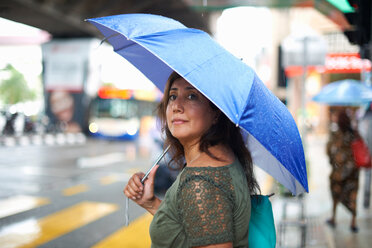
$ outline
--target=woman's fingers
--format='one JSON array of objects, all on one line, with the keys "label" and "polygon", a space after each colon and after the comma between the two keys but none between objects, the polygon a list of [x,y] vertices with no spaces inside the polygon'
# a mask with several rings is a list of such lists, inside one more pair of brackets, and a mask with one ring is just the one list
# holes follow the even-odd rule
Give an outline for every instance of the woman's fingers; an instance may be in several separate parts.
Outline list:
[{"label": "woman's fingers", "polygon": [[137,173],[133,175],[128,182],[128,183],[124,190],[124,194],[129,198],[133,200],[139,199],[143,194],[143,186],[141,182],[141,178],[142,178],[144,174],[142,173]]},{"label": "woman's fingers", "polygon": [[143,190],[143,184],[141,182],[142,177],[143,179],[144,174],[142,173],[138,173],[136,177],[133,177],[133,181],[136,187],[141,191]]},{"label": "woman's fingers", "polygon": [[129,192],[127,185],[124,189],[124,191],[123,191],[126,197],[129,197],[127,198],[132,199],[133,195]]},{"label": "woman's fingers", "polygon": [[142,191],[143,190],[143,186],[140,181],[139,179],[133,178],[128,182],[128,185],[134,192],[138,193]]},{"label": "woman's fingers", "polygon": [[140,198],[141,194],[132,189],[130,186],[127,186],[124,192],[128,198],[133,199],[131,200],[135,200],[139,198]]},{"label": "woman's fingers", "polygon": [[154,205],[156,210],[160,201],[154,194],[154,179],[156,171],[160,166],[156,165],[149,175],[149,177],[145,180],[144,185],[141,183],[141,179],[144,177],[144,173],[137,173],[132,176],[129,180],[127,184],[124,189],[124,194],[130,199],[142,207],[148,210],[150,213],[154,213]]}]

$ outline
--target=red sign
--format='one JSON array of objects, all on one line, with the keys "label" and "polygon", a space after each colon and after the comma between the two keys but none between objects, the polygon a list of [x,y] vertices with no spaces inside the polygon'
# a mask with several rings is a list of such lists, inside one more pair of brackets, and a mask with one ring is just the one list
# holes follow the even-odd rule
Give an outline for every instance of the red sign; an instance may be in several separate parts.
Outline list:
[{"label": "red sign", "polygon": [[130,90],[123,89],[119,89],[112,87],[103,87],[99,89],[98,94],[99,97],[105,99],[111,99],[115,98],[120,99],[130,99],[132,95],[132,91]]},{"label": "red sign", "polygon": [[354,53],[348,54],[344,53],[346,54],[329,54],[326,56],[325,65],[325,72],[328,73],[361,73],[363,66],[365,71],[370,71],[371,69],[371,61],[366,59],[361,59],[358,53]]},{"label": "red sign", "polygon": [[[308,66],[308,72],[316,71],[320,73],[361,73],[363,66],[365,71],[371,71],[371,61],[367,59],[361,59],[359,53],[343,53],[339,54],[327,54],[325,61],[325,66]],[[289,66],[285,68],[285,72],[287,77],[292,77],[302,75],[303,71],[303,66]]]}]

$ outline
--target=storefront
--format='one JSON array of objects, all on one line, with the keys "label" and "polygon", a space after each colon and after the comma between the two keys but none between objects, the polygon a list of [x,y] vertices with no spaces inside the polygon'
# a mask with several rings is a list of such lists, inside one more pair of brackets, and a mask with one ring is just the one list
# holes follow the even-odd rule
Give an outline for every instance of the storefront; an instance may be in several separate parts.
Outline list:
[{"label": "storefront", "polygon": [[364,82],[371,77],[371,60],[361,59],[358,53],[331,53],[326,55],[325,64],[324,66],[313,66],[307,67],[305,86],[305,95],[306,111],[301,111],[301,96],[303,75],[304,71],[302,66],[289,66],[285,68],[285,73],[288,80],[287,83],[287,106],[293,115],[297,122],[299,122],[301,118],[305,118],[307,127],[309,131],[314,131],[318,133],[326,133],[328,129],[329,117],[329,107],[312,101],[312,97],[318,93],[323,86],[331,82],[346,79],[352,79],[361,80]]}]

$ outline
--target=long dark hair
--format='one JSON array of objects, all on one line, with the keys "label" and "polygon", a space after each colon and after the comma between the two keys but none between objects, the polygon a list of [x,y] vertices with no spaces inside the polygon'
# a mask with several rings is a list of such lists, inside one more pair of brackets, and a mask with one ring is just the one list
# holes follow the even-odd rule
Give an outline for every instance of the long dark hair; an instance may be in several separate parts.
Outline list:
[{"label": "long dark hair", "polygon": [[341,110],[338,114],[338,118],[337,120],[338,126],[343,133],[349,132],[353,133],[354,131],[351,124],[351,120],[347,113],[346,114],[346,110]]},{"label": "long dark hair", "polygon": [[[255,178],[253,170],[253,164],[251,155],[245,144],[239,127],[229,120],[227,116],[220,111],[211,101],[210,104],[212,109],[218,113],[218,121],[213,125],[201,136],[199,148],[201,152],[204,152],[214,159],[221,160],[210,153],[209,148],[218,144],[221,144],[230,147],[242,166],[245,172],[249,189],[251,193],[256,193],[260,192],[260,188]],[[171,133],[167,125],[166,116],[166,111],[169,99],[169,92],[173,82],[182,77],[175,72],[173,72],[168,79],[164,92],[163,98],[158,106],[158,116],[161,122],[162,128],[162,132],[165,133],[165,146],[171,145],[170,153],[172,158],[170,162],[177,165],[178,169],[182,169],[184,166],[184,149],[182,145]]]}]

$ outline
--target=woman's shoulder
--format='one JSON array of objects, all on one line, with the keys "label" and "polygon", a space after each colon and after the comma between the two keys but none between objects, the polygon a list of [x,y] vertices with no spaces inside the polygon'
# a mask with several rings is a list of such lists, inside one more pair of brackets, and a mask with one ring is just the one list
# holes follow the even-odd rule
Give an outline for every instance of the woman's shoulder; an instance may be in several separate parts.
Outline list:
[{"label": "woman's shoulder", "polygon": [[224,166],[214,167],[185,167],[180,176],[178,185],[177,190],[177,195],[191,195],[198,194],[209,195],[222,194],[229,198],[233,201],[234,192],[234,188],[233,177],[231,173],[231,169],[235,163],[232,163]]},{"label": "woman's shoulder", "polygon": [[201,166],[185,167],[182,172],[179,179],[180,181],[180,187],[193,187],[196,185],[203,187],[231,188],[232,183],[233,179],[232,172],[234,169],[234,167],[238,167],[238,160],[234,160],[233,162],[222,166]]},{"label": "woman's shoulder", "polygon": [[192,174],[213,173],[217,171],[226,171],[233,167],[239,163],[239,159],[232,159],[234,160],[225,161],[221,161],[217,162],[215,161],[209,163],[203,162],[205,163],[195,164],[192,166],[186,166],[183,170],[183,174]]}]

